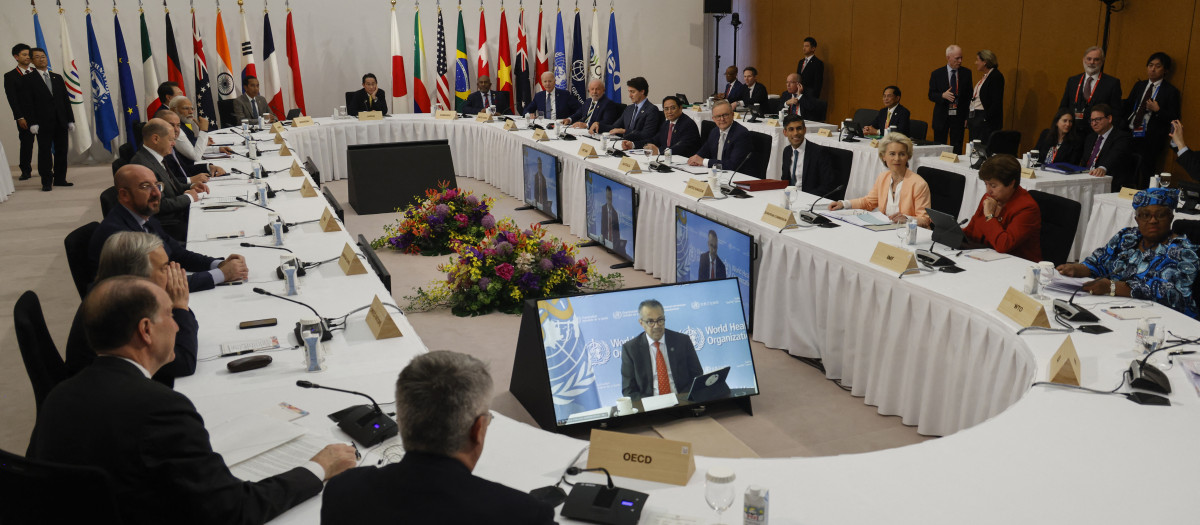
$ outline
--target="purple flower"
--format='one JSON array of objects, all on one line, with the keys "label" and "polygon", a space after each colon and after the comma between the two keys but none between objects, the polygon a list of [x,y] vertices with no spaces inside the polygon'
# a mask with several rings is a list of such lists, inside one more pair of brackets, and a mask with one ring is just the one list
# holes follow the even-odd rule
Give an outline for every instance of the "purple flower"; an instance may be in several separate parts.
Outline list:
[{"label": "purple flower", "polygon": [[483,216],[481,220],[481,226],[487,229],[493,229],[496,225],[496,220],[494,216],[490,213]]},{"label": "purple flower", "polygon": [[444,218],[448,215],[450,211],[448,205],[444,204],[440,204],[435,207],[434,211],[436,215],[440,218]]},{"label": "purple flower", "polygon": [[551,259],[555,266],[560,267],[570,266],[574,262],[572,257],[564,251],[560,251],[551,255]]},{"label": "purple flower", "polygon": [[476,196],[472,195],[466,197],[466,202],[468,205],[473,207],[478,205],[479,204],[479,200]]},{"label": "purple flower", "polygon": [[478,282],[478,286],[482,291],[486,291],[488,286],[491,282],[489,278],[484,277]]},{"label": "purple flower", "polygon": [[539,286],[539,280],[532,272],[527,272],[518,279],[518,285],[527,290],[536,290]]},{"label": "purple flower", "polygon": [[507,280],[511,280],[514,272],[514,268],[510,263],[505,263],[498,265],[495,269],[497,276]]},{"label": "purple flower", "polygon": [[535,235],[533,231],[529,229],[527,229],[522,232],[524,236],[531,237]]},{"label": "purple flower", "polygon": [[513,245],[506,241],[500,243],[496,245],[496,253],[501,256],[507,256],[513,252]]},{"label": "purple flower", "polygon": [[444,224],[444,216],[435,215],[428,218],[428,223],[431,227],[435,227]]},{"label": "purple flower", "polygon": [[539,262],[539,267],[544,271],[549,271],[554,268],[554,263],[550,259],[542,258]]}]

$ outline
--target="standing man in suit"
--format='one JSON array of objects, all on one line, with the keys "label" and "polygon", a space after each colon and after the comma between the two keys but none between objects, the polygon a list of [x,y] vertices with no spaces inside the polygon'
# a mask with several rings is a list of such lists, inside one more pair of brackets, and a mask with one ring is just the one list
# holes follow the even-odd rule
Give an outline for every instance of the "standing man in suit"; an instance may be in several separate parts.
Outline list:
[{"label": "standing man in suit", "polygon": [[733,109],[730,103],[726,101],[719,101],[713,106],[712,117],[717,128],[711,131],[698,152],[687,160],[690,166],[705,166],[712,167],[714,163],[720,163],[724,169],[734,170],[740,167],[753,150],[752,139],[747,128],[733,120]]},{"label": "standing man in suit", "polygon": [[741,97],[737,97],[731,96],[726,99],[733,103],[735,109],[742,106],[752,109],[755,104],[759,104],[761,108],[767,108],[766,103],[768,99],[767,88],[757,83],[757,77],[758,73],[756,67],[746,67],[743,71],[743,77],[745,90]]},{"label": "standing man in suit", "polygon": [[574,113],[578,108],[579,104],[574,97],[564,91],[555,89],[555,78],[553,72],[547,71],[539,78],[543,90],[535,94],[531,102],[524,110],[530,119],[538,111],[542,111],[543,117],[553,121],[557,121]]},{"label": "standing man in suit", "polygon": [[784,132],[790,145],[784,147],[781,178],[791,185],[799,187],[803,192],[819,196],[824,196],[836,188],[838,181],[830,159],[824,147],[805,140],[806,128],[804,119],[795,115],[790,115],[783,120]]},{"label": "standing man in suit", "polygon": [[745,86],[737,79],[738,69],[736,66],[732,65],[726,68],[724,74],[727,84],[724,90],[715,94],[714,98],[718,100],[731,100],[729,101],[739,100],[745,96]]},{"label": "standing man in suit", "polygon": [[86,369],[59,384],[42,404],[26,456],[37,460],[99,468],[109,475],[118,512],[127,523],[263,523],[322,491],[322,482],[356,465],[354,448],[345,444],[328,445],[303,465],[254,483],[241,480],[232,475],[220,454],[213,451],[202,417],[187,397],[149,378],[174,358],[173,347],[178,328],[172,317],[172,302],[166,291],[144,278],[120,276],[100,282],[83,301],[83,321],[87,339],[98,356]]},{"label": "standing man in suit", "polygon": [[351,102],[347,109],[348,114],[352,116],[357,116],[360,112],[373,111],[379,111],[383,113],[387,113],[386,97],[386,92],[378,87],[378,82],[376,76],[372,73],[367,73],[362,78],[362,84],[363,88],[351,95]]},{"label": "standing man in suit", "polygon": [[957,155],[962,152],[964,131],[971,94],[972,79],[971,72],[960,67],[962,62],[962,49],[956,45],[949,45],[946,50],[946,66],[933,71],[929,82],[928,99],[935,104],[932,120],[932,125],[934,132],[934,142],[941,144],[949,143]]},{"label": "standing man in suit", "polygon": [[32,48],[29,53],[35,70],[22,77],[21,95],[24,101],[22,115],[29,126],[29,132],[37,136],[38,148],[39,173],[41,177],[42,191],[51,191],[53,186],[74,186],[66,181],[68,145],[68,133],[74,130],[75,124],[63,76],[49,71],[46,51],[40,48]]},{"label": "standing man in suit", "polygon": [[[675,95],[664,97],[662,102],[664,118],[664,122],[660,127],[656,136],[651,140],[636,144],[636,146],[650,149],[656,155],[665,150],[671,150],[672,155],[691,157],[700,149],[700,139],[699,130],[694,120],[690,117],[683,116],[680,100]],[[631,144],[624,144],[625,149],[630,149]]]},{"label": "standing man in suit", "polygon": [[704,373],[689,335],[665,329],[665,309],[658,300],[648,299],[639,304],[639,321],[644,331],[622,345],[622,394],[635,400],[669,393],[684,394],[689,392],[694,378]]},{"label": "standing man in suit", "polygon": [[265,98],[259,94],[259,80],[253,76],[246,76],[243,81],[244,95],[233,100],[233,114],[235,121],[238,125],[244,120],[250,120],[253,126],[261,115],[267,123],[273,122],[275,118]]},{"label": "standing man in suit", "polygon": [[622,137],[626,140],[634,142],[644,142],[651,139],[656,135],[663,120],[662,114],[655,105],[647,100],[649,86],[647,81],[642,77],[634,77],[626,82],[628,94],[631,102],[618,119],[610,123],[598,122],[593,123],[590,129],[591,133],[605,132]]},{"label": "standing man in suit", "polygon": [[589,82],[587,90],[589,98],[577,111],[568,118],[562,120],[563,125],[569,125],[573,128],[589,128],[596,123],[609,123],[620,117],[617,112],[618,106],[605,96],[605,89],[604,80],[594,79]]},{"label": "standing man in suit", "polygon": [[554,523],[554,510],[525,493],[471,474],[483,453],[487,430],[493,417],[489,409],[493,382],[485,364],[472,356],[448,351],[433,351],[415,357],[400,373],[396,383],[396,417],[405,452],[400,462],[378,467],[370,465],[352,469],[331,479],[324,492],[321,510],[321,524],[375,523],[500,523],[547,525]]},{"label": "standing man in suit", "polygon": [[1139,189],[1145,189],[1163,150],[1163,146],[1169,141],[1170,123],[1179,119],[1181,110],[1181,96],[1179,90],[1164,78],[1172,70],[1172,59],[1166,54],[1158,51],[1150,56],[1146,64],[1148,80],[1138,81],[1133,87],[1124,103],[1124,112],[1127,128],[1132,134],[1132,151],[1141,155],[1141,165],[1137,168],[1140,176],[1135,187]]},{"label": "standing man in suit", "polygon": [[706,281],[710,280],[723,279],[727,277],[726,268],[725,264],[719,257],[718,252],[719,240],[715,231],[709,230],[707,240],[709,251],[701,255],[698,264],[698,281]]},{"label": "standing man in suit", "polygon": [[602,239],[610,242],[613,250],[618,251],[623,251],[620,234],[620,218],[613,203],[612,187],[605,187],[605,194],[606,202],[601,208],[601,217],[600,222]]},{"label": "standing man in suit", "polygon": [[1091,109],[1090,126],[1093,131],[1084,141],[1084,167],[1090,169],[1089,174],[1098,177],[1108,175],[1112,176],[1111,191],[1116,192],[1137,183],[1133,176],[1134,163],[1131,154],[1131,137],[1129,133],[1115,126],[1113,112],[1107,104],[1098,104]]},{"label": "standing man in suit", "polygon": [[821,121],[825,119],[825,111],[822,103],[809,93],[801,80],[801,75],[794,73],[788,75],[786,79],[786,89],[780,95],[776,102],[770,104],[769,112],[776,113],[782,109],[786,110],[786,114],[801,116],[810,120]]},{"label": "standing man in suit", "polygon": [[507,92],[499,91],[493,91],[491,81],[489,75],[480,75],[477,81],[478,91],[469,94],[467,99],[464,104],[463,113],[469,115],[477,114],[486,110],[492,105],[496,106],[497,113],[502,115],[511,113],[510,104]]},{"label": "standing man in suit", "polygon": [[820,98],[823,83],[824,71],[824,66],[823,61],[815,56],[815,52],[817,47],[817,41],[812,37],[806,37],[803,42],[802,46],[803,56],[798,63],[796,72],[801,78],[801,82],[805,87],[807,94],[815,98]]},{"label": "standing man in suit", "polygon": [[1102,73],[1105,60],[1105,53],[1099,46],[1092,46],[1087,49],[1083,58],[1084,73],[1067,78],[1059,109],[1069,109],[1075,116],[1074,132],[1083,137],[1090,128],[1089,117],[1089,108],[1099,104],[1105,104],[1111,108],[1122,108],[1122,91],[1120,79]]},{"label": "standing man in suit", "polygon": [[986,49],[978,51],[975,61],[976,70],[982,74],[982,78],[975,84],[972,97],[969,105],[968,122],[971,134],[971,140],[980,140],[983,145],[989,145],[991,133],[998,130],[1003,129],[1003,104],[1005,80],[1003,75],[998,69],[998,61],[996,55],[991,51]]},{"label": "standing man in suit", "polygon": [[13,57],[17,64],[15,68],[4,74],[4,86],[8,102],[18,129],[18,135],[20,146],[19,167],[21,172],[19,180],[27,180],[31,178],[32,170],[31,163],[35,136],[29,132],[29,121],[24,117],[23,98],[22,90],[23,86],[22,78],[33,71],[30,54],[30,46],[19,42],[12,49]]},{"label": "standing man in suit", "polygon": [[910,135],[910,111],[901,104],[901,89],[897,86],[892,85],[884,88],[882,96],[884,107],[880,109],[872,123],[864,127],[864,135],[881,135],[884,130],[892,126],[897,127],[896,131],[905,135]]}]

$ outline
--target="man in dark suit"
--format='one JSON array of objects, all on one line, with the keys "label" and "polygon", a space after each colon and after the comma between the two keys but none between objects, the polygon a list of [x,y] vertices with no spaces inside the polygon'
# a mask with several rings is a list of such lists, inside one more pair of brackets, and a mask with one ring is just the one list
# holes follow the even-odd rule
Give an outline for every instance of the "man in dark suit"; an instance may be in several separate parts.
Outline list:
[{"label": "man in dark suit", "polygon": [[830,159],[824,147],[805,140],[806,128],[804,119],[798,116],[790,115],[783,120],[784,132],[790,144],[784,147],[781,179],[789,182],[790,185],[798,186],[803,192],[823,197],[837,187],[838,181]]},{"label": "man in dark suit", "polygon": [[248,273],[245,260],[241,255],[232,254],[223,260],[188,251],[184,246],[165,232],[155,215],[159,212],[162,196],[159,184],[153,172],[144,166],[136,164],[129,164],[120,168],[114,176],[114,186],[117,190],[118,206],[113,207],[90,239],[88,255],[92,267],[97,269],[104,244],[109,237],[118,231],[138,231],[154,234],[162,241],[168,260],[175,262],[191,273],[188,277],[188,287],[191,293],[210,289],[220,282],[246,280]]},{"label": "man in dark suit", "polygon": [[146,114],[149,116],[156,114],[160,109],[170,108],[170,103],[177,97],[185,95],[182,89],[175,81],[167,81],[159,84],[156,91],[157,97],[152,103],[147,106]]},{"label": "man in dark suit", "polygon": [[794,73],[788,75],[786,79],[786,90],[780,94],[779,99],[769,100],[766,112],[775,114],[784,109],[787,115],[797,115],[809,120],[818,121],[825,121],[827,105],[807,92],[807,88],[801,83],[801,75]]},{"label": "man in dark suit", "polygon": [[714,98],[718,100],[739,100],[745,96],[745,87],[737,78],[738,68],[732,65],[726,68],[724,74],[727,84],[724,90],[715,94]]},{"label": "man in dark suit", "polygon": [[1148,80],[1138,81],[1133,87],[1124,103],[1124,114],[1128,129],[1132,134],[1132,150],[1141,155],[1141,164],[1138,168],[1140,176],[1135,186],[1139,189],[1146,188],[1165,144],[1169,141],[1170,123],[1180,118],[1181,106],[1181,96],[1179,90],[1164,78],[1172,67],[1172,60],[1166,53],[1156,52],[1147,61]]},{"label": "man in dark suit", "polygon": [[142,132],[143,146],[131,158],[130,163],[144,166],[150,169],[159,181],[163,183],[161,209],[158,215],[158,219],[169,234],[181,243],[186,243],[188,216],[192,202],[199,202],[208,191],[205,179],[189,180],[194,175],[186,172],[173,153],[175,139],[172,126],[166,121],[160,118],[152,118],[145,125]]},{"label": "man in dark suit", "polygon": [[568,118],[562,120],[563,125],[569,125],[573,128],[589,128],[596,123],[607,123],[619,119],[618,106],[605,96],[605,86],[603,81],[599,79],[594,79],[589,82],[587,90],[589,98]]},{"label": "man in dark suit", "polygon": [[698,263],[698,276],[697,280],[702,281],[721,279],[727,278],[726,267],[723,261],[718,254],[719,240],[715,231],[709,230],[707,238],[707,242],[709,250],[700,256]]},{"label": "man in dark suit", "polygon": [[900,104],[901,98],[901,91],[899,87],[893,85],[886,87],[883,91],[883,99],[884,107],[880,109],[876,117],[871,124],[864,127],[864,135],[879,135],[890,126],[895,126],[897,132],[910,136],[910,111]]},{"label": "man in dark suit", "polygon": [[328,445],[304,465],[254,483],[235,478],[222,457],[212,449],[203,420],[187,397],[149,378],[172,359],[177,326],[172,318],[172,303],[166,291],[143,278],[122,275],[98,283],[83,302],[83,321],[87,339],[99,357],[89,367],[58,385],[42,404],[26,455],[31,459],[98,468],[108,473],[118,511],[124,523],[263,523],[322,491],[322,482],[356,465],[355,452],[351,445]]},{"label": "man in dark suit", "polygon": [[663,120],[663,115],[655,105],[647,101],[648,91],[648,82],[642,77],[634,77],[626,82],[630,103],[619,118],[611,123],[599,122],[593,123],[590,129],[592,133],[607,132],[632,142],[643,142],[651,139],[656,135]]},{"label": "man in dark suit", "polygon": [[29,132],[29,124],[24,115],[22,86],[21,78],[33,71],[30,55],[30,46],[19,42],[12,49],[13,58],[17,63],[15,68],[4,74],[4,87],[9,105],[18,128],[18,135],[20,146],[19,161],[20,175],[19,180],[27,180],[31,178],[32,170],[31,164],[33,147],[35,140],[35,136]]},{"label": "man in dark suit", "polygon": [[1171,123],[1172,130],[1169,134],[1171,141],[1171,147],[1176,150],[1177,158],[1177,163],[1184,168],[1188,175],[1194,179],[1200,179],[1200,153],[1190,150],[1185,143],[1182,124],[1178,119]]},{"label": "man in dark suit", "polygon": [[360,112],[377,111],[387,114],[386,92],[378,87],[378,82],[376,76],[372,73],[367,73],[362,78],[362,84],[363,88],[351,95],[350,103],[347,108],[348,115],[357,116]]},{"label": "man in dark suit", "polygon": [[601,237],[610,243],[613,250],[624,253],[623,244],[620,235],[620,217],[613,203],[612,187],[605,187],[605,203],[601,208],[600,226],[601,230]]},{"label": "man in dark suit", "polygon": [[824,63],[814,55],[818,44],[815,39],[811,37],[806,37],[802,43],[803,56],[798,63],[796,73],[801,76],[801,81],[805,88],[805,92],[809,95],[815,98],[819,98],[821,94],[824,74]]},{"label": "man in dark suit", "polygon": [[745,92],[739,96],[731,96],[726,99],[734,104],[734,108],[743,107],[753,109],[756,103],[763,109],[767,109],[767,104],[768,96],[766,87],[757,83],[757,77],[758,73],[756,67],[746,67],[743,71],[743,77]]},{"label": "man in dark suit", "polygon": [[483,452],[487,429],[493,418],[488,408],[493,382],[484,363],[469,355],[447,351],[433,351],[415,357],[400,373],[396,383],[396,416],[405,453],[400,462],[378,467],[372,465],[351,469],[330,480],[324,491],[321,510],[321,523],[328,525],[372,523],[376,522],[414,524],[436,523],[455,524],[495,523],[533,525],[554,524],[554,509],[536,500],[527,493],[472,475]]},{"label": "man in dark suit", "polygon": [[648,299],[639,304],[639,321],[644,331],[623,344],[621,356],[622,362],[622,394],[635,400],[669,393],[684,394],[689,392],[694,378],[704,373],[692,342],[688,335],[666,329],[664,307],[658,300]]},{"label": "man in dark suit", "polygon": [[497,114],[503,115],[512,113],[509,100],[509,94],[506,92],[492,90],[490,77],[486,75],[481,75],[477,81],[478,90],[469,94],[465,102],[462,113],[469,115],[477,114],[486,110],[492,105],[496,106],[496,110]]},{"label": "man in dark suit", "polygon": [[38,170],[41,177],[42,191],[51,191],[53,186],[74,186],[66,181],[68,145],[68,133],[75,128],[74,118],[63,77],[48,70],[48,61],[45,50],[33,47],[29,52],[35,69],[21,78],[22,85],[20,92],[23,99],[22,115],[29,126],[29,132],[37,136],[38,148]]},{"label": "man in dark suit", "polygon": [[931,73],[929,84],[928,99],[935,104],[932,120],[934,142],[942,144],[950,143],[955,153],[961,153],[966,119],[973,88],[972,78],[970,70],[960,67],[962,62],[962,49],[956,45],[951,45],[946,50],[946,67],[938,68]]},{"label": "man in dark suit", "polygon": [[[1105,104],[1112,108],[1122,108],[1122,87],[1119,79],[1102,73],[1105,57],[1104,50],[1096,45],[1086,49],[1083,59],[1084,73],[1067,78],[1059,109],[1069,109],[1075,116],[1074,132],[1081,137],[1085,136],[1090,128],[1088,120],[1089,108],[1099,104]],[[1114,124],[1121,128],[1119,120],[1122,116],[1117,116]]]},{"label": "man in dark suit", "polygon": [[[636,144],[637,147],[643,147],[651,149],[655,154],[670,148],[672,155],[687,157],[694,155],[700,149],[700,139],[699,130],[694,120],[690,117],[683,116],[682,106],[679,99],[675,95],[664,97],[662,102],[664,118],[664,122],[660,127],[656,136],[651,140]],[[628,144],[625,149],[630,149]]]},{"label": "man in dark suit", "polygon": [[551,205],[546,177],[543,171],[543,165],[541,157],[536,158],[537,168],[534,177],[534,201],[537,207],[542,211],[547,213],[551,213]]},{"label": "man in dark suit", "polygon": [[244,95],[233,100],[233,116],[238,126],[242,120],[249,120],[255,126],[260,115],[268,123],[274,121],[275,117],[271,110],[265,97],[259,94],[259,80],[253,76],[246,76],[243,82]]},{"label": "man in dark suit", "polygon": [[738,169],[753,150],[752,138],[746,128],[733,120],[733,108],[727,101],[719,101],[713,106],[712,117],[717,129],[712,130],[697,153],[688,159],[688,164],[694,166],[712,166],[714,162],[719,162],[724,169],[734,170]]},{"label": "man in dark suit", "polygon": [[1088,168],[1092,176],[1101,177],[1107,175],[1112,176],[1111,190],[1115,192],[1136,183],[1133,176],[1134,163],[1131,154],[1131,137],[1129,133],[1114,126],[1113,110],[1107,104],[1098,104],[1091,109],[1090,125],[1093,132],[1085,139],[1083,149],[1083,167]]},{"label": "man in dark suit", "polygon": [[555,80],[553,72],[547,71],[541,76],[540,81],[543,90],[535,94],[531,102],[524,110],[530,118],[540,110],[545,118],[556,121],[573,114],[579,107],[578,101],[569,93],[555,89]]},{"label": "man in dark suit", "polygon": [[[184,133],[180,115],[169,109],[161,109],[154,117],[165,121],[171,127],[174,140],[171,150],[163,159],[163,164],[171,166],[168,171],[178,177],[181,173],[185,177],[180,179],[181,182],[186,181],[189,185],[196,182],[205,183],[211,178],[228,175],[224,169],[214,164],[208,163],[199,163],[185,155],[180,154],[179,148],[180,144],[190,144],[187,137]],[[178,97],[171,102],[174,102],[187,99],[183,97]]]}]

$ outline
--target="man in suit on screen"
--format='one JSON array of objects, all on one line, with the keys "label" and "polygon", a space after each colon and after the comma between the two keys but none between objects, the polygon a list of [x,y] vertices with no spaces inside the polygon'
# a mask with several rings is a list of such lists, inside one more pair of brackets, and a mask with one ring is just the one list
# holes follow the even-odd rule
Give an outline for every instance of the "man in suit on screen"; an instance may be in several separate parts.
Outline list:
[{"label": "man in suit on screen", "polygon": [[550,206],[547,181],[543,171],[542,159],[539,157],[537,160],[537,169],[534,178],[534,200],[539,210],[549,213],[551,211]]},{"label": "man in suit on screen", "polygon": [[606,202],[601,208],[601,217],[600,221],[601,235],[605,241],[611,242],[611,246],[614,251],[624,252],[623,245],[620,235],[620,218],[613,203],[612,187],[605,187],[605,194]]},{"label": "man in suit on screen", "polygon": [[689,393],[694,378],[704,373],[692,342],[688,335],[666,329],[664,307],[658,300],[648,299],[639,304],[639,321],[644,331],[622,345],[622,395],[634,399],[672,393]]},{"label": "man in suit on screen", "polygon": [[718,255],[718,247],[719,241],[715,231],[709,230],[707,240],[709,251],[701,255],[699,262],[698,280],[703,281],[721,279],[727,278],[726,266]]}]

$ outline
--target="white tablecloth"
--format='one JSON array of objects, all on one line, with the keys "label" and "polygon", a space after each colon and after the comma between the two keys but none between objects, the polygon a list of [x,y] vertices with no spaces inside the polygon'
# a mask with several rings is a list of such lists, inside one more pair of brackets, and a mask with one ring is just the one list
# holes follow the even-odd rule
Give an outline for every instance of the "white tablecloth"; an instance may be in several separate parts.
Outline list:
[{"label": "white tablecloth", "polygon": [[1107,193],[1094,196],[1091,206],[1090,218],[1080,243],[1080,260],[1085,258],[1098,248],[1105,246],[1119,230],[1127,227],[1136,226],[1131,200],[1122,198],[1116,193]]},{"label": "white tablecloth", "polygon": [[0,166],[4,166],[6,170],[4,176],[0,178],[0,202],[6,201],[11,194],[15,192],[15,187],[12,176],[11,170],[9,166],[3,146],[0,144]]}]

